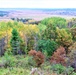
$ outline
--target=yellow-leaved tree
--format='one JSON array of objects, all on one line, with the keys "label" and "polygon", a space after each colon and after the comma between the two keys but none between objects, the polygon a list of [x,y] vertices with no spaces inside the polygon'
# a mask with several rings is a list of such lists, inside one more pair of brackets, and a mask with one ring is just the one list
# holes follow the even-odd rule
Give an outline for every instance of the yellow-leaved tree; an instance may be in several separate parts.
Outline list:
[{"label": "yellow-leaved tree", "polygon": [[64,29],[62,29],[56,28],[57,39],[56,40],[59,44],[66,48],[70,46],[71,45],[73,41],[72,42],[72,37],[71,33],[69,33]]}]

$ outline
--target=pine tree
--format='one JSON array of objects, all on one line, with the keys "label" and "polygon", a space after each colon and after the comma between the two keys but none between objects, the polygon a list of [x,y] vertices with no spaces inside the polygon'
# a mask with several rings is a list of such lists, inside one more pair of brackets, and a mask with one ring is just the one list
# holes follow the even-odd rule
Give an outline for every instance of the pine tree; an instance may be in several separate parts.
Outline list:
[{"label": "pine tree", "polygon": [[14,28],[12,31],[12,36],[10,42],[11,48],[12,46],[12,51],[14,55],[18,54],[18,51],[20,51],[20,37],[18,31]]}]

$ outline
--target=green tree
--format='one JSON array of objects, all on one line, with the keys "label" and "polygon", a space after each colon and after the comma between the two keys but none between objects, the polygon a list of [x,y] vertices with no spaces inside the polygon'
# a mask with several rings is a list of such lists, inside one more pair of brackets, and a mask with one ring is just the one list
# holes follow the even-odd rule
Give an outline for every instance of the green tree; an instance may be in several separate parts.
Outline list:
[{"label": "green tree", "polygon": [[47,40],[39,40],[37,46],[37,50],[39,50],[46,54],[47,56],[51,56],[56,49],[57,47],[57,43],[54,41],[49,39]]},{"label": "green tree", "polygon": [[10,46],[11,44],[12,50],[14,55],[18,54],[18,52],[20,49],[20,37],[18,31],[14,28],[12,31],[12,36],[10,42]]},{"label": "green tree", "polygon": [[7,26],[11,28],[13,27],[12,22],[10,20],[8,23],[7,21]]},{"label": "green tree", "polygon": [[51,23],[52,25],[60,28],[61,29],[62,28],[66,28],[67,27],[67,23],[66,19],[59,17],[53,17],[49,18],[46,18],[40,22],[43,23],[41,24],[47,25]]},{"label": "green tree", "polygon": [[47,28],[43,31],[42,35],[42,39],[48,39],[55,40],[56,36],[56,32],[55,34],[56,30],[56,27],[52,24],[51,23],[47,25]]},{"label": "green tree", "polygon": [[50,17],[52,18],[47,18],[41,21],[41,24],[47,27],[44,29],[46,30],[42,31],[41,36],[42,34],[42,39],[47,39],[56,40],[57,37],[56,34],[57,36],[56,31],[57,26],[59,29],[66,28],[67,27],[67,23],[66,19],[58,17]]}]

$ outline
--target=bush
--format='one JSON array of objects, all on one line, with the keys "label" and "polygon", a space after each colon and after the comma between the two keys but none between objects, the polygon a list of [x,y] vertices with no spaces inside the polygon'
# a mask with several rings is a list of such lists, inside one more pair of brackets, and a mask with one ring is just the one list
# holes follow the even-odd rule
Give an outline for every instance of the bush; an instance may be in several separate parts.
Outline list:
[{"label": "bush", "polygon": [[33,58],[35,61],[38,67],[39,66],[44,62],[44,56],[39,50],[38,52],[34,50],[30,50],[32,51],[29,51],[29,55],[32,56],[33,56]]},{"label": "bush", "polygon": [[37,51],[35,50],[31,50],[30,52],[29,50],[29,55],[34,56],[36,56]]},{"label": "bush", "polygon": [[33,57],[31,55],[31,57],[27,55],[28,56],[18,56],[17,54],[16,59],[18,60],[15,60],[16,65],[14,66],[19,67],[26,69],[24,68],[30,69],[31,67],[35,67],[36,65],[36,63],[33,59],[32,61]]},{"label": "bush", "polygon": [[53,70],[53,71],[58,73],[59,74],[63,73],[65,69],[65,67],[60,64],[54,64],[51,66],[51,70]]},{"label": "bush", "polygon": [[5,52],[3,59],[3,61],[5,65],[4,67],[8,68],[6,67],[12,67],[16,65],[14,62],[16,60],[13,56],[8,54],[8,52]]},{"label": "bush", "polygon": [[75,70],[71,67],[66,67],[60,64],[54,64],[51,66],[51,70],[52,70],[58,74],[69,75],[73,75],[73,70]]},{"label": "bush", "polygon": [[50,62],[52,63],[59,64],[66,65],[65,59],[66,53],[64,47],[62,47],[60,46],[54,53],[51,58]]}]

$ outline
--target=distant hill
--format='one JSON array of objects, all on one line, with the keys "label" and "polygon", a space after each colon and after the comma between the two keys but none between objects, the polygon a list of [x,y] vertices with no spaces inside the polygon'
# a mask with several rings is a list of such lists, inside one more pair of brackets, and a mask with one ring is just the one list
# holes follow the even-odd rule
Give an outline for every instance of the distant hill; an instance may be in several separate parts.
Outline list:
[{"label": "distant hill", "polygon": [[70,8],[64,9],[40,9],[36,8],[38,9],[34,8],[0,8],[0,20],[6,19],[17,18],[28,18],[37,20],[41,20],[47,17],[58,16],[58,17],[71,18],[76,17],[76,9],[75,8],[71,9]]},{"label": "distant hill", "polygon": [[9,14],[9,12],[7,11],[0,11],[0,16],[2,17]]}]

